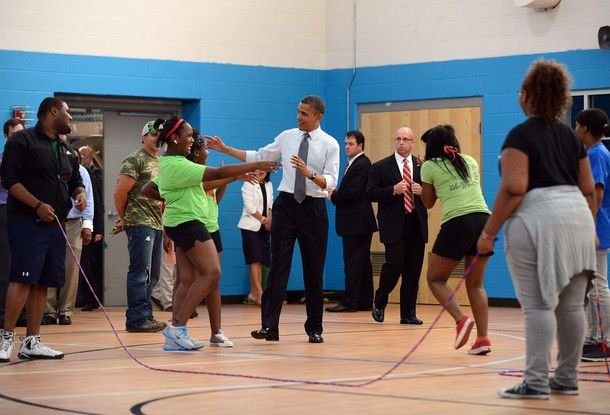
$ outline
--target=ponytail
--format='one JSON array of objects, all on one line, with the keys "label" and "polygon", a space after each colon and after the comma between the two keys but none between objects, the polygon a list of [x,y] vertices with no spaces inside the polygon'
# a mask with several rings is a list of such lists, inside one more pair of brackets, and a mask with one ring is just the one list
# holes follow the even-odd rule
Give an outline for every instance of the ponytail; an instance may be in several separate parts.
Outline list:
[{"label": "ponytail", "polygon": [[157,140],[157,146],[160,147],[165,143],[167,143],[173,134],[180,134],[181,131],[185,124],[185,120],[176,116],[172,116],[167,120],[158,119],[155,123],[156,125],[157,121],[161,121],[161,123],[159,126],[159,136]]}]

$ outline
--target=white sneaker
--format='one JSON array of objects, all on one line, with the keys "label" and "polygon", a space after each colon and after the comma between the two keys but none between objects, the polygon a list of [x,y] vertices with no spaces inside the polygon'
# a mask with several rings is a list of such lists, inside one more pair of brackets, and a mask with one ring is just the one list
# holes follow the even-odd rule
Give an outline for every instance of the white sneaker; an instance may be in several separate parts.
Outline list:
[{"label": "white sneaker", "polygon": [[31,335],[21,339],[22,343],[18,356],[21,359],[61,359],[65,356],[63,352],[54,350],[42,343],[40,335]]},{"label": "white sneaker", "polygon": [[10,361],[10,360],[14,346],[14,339],[15,335],[14,331],[9,331],[1,330],[0,335],[0,362],[6,362]]},{"label": "white sneaker", "polygon": [[210,340],[210,346],[215,347],[233,347],[234,344],[230,341],[230,339],[223,334],[222,330],[219,330],[219,332],[211,337]]},{"label": "white sneaker", "polygon": [[[195,341],[189,337],[187,325],[175,327],[170,320],[166,327],[163,331],[163,335],[167,338],[165,339],[171,340],[174,344],[169,343],[167,347],[177,346],[182,348],[182,350],[196,350],[202,348],[204,343]],[[165,345],[164,346],[164,350],[166,350]]]},{"label": "white sneaker", "polygon": [[165,340],[163,347],[163,350],[168,351],[179,351],[198,350],[204,347],[204,343],[198,340],[190,338],[193,343],[194,347],[193,349],[186,349],[180,346],[173,341],[166,337]]}]

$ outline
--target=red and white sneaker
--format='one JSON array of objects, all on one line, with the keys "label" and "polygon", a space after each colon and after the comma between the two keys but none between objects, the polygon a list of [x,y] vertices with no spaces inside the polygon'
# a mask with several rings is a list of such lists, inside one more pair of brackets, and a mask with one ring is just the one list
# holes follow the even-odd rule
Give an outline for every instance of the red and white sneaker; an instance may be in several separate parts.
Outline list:
[{"label": "red and white sneaker", "polygon": [[459,349],[467,343],[470,333],[474,325],[474,321],[467,315],[463,315],[462,319],[457,323],[456,332],[456,336],[454,344],[454,349]]},{"label": "red and white sneaker", "polygon": [[491,342],[488,336],[483,337],[478,337],[468,352],[468,354],[473,355],[485,355],[491,352]]}]

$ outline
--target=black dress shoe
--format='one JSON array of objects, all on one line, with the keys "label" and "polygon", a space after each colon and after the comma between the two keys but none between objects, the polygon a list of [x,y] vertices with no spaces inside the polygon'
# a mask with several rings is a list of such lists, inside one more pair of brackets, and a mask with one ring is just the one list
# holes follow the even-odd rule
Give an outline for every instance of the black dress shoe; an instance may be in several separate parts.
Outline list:
[{"label": "black dress shoe", "polygon": [[423,321],[419,319],[415,316],[410,316],[406,318],[400,320],[400,324],[420,325],[424,324],[423,323]]},{"label": "black dress shoe", "polygon": [[54,325],[58,323],[57,318],[54,317],[50,315],[43,315],[41,322],[41,325]]},{"label": "black dress shoe", "polygon": [[325,311],[330,312],[356,312],[357,310],[355,309],[339,303],[338,305],[327,307],[326,306]]},{"label": "black dress shoe", "polygon": [[72,324],[71,317],[67,315],[63,314],[61,314],[58,319],[58,324],[61,325],[70,325]]},{"label": "black dress shoe", "polygon": [[81,308],[81,311],[89,312],[90,311],[97,310],[99,307],[100,306],[96,304],[96,305],[87,304]]},{"label": "black dress shoe", "polygon": [[323,343],[324,341],[324,340],[321,334],[316,333],[313,333],[309,334],[309,343]]},{"label": "black dress shoe", "polygon": [[374,320],[381,323],[384,321],[384,309],[378,309],[375,307],[373,307],[372,310],[372,315]]},{"label": "black dress shoe", "polygon": [[256,339],[263,339],[267,341],[279,341],[279,334],[278,330],[273,329],[265,327],[262,328],[251,332],[251,336]]}]

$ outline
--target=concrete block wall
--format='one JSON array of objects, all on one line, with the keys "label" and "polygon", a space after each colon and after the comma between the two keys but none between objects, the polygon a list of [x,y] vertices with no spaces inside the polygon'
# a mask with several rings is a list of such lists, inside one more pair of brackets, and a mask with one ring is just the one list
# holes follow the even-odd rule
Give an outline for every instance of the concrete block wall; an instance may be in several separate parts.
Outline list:
[{"label": "concrete block wall", "polygon": [[[102,2],[59,0],[51,3],[26,0],[15,2],[0,1],[0,119],[8,118],[11,104],[28,104],[35,110],[42,97],[58,93],[182,99],[193,123],[205,133],[218,134],[236,147],[255,148],[268,142],[280,131],[294,126],[296,104],[303,95],[318,94],[326,98],[327,110],[322,127],[341,141],[346,130],[346,89],[351,75],[352,55],[352,0],[314,0],[305,4],[296,0],[230,1],[196,0],[110,0]],[[575,90],[610,88],[610,52],[597,50],[596,28],[610,23],[610,3],[606,0],[563,0],[557,9],[542,13],[514,6],[511,0],[357,0],[357,70],[350,101],[350,127],[357,126],[357,105],[366,103],[471,97],[483,97],[483,163],[485,195],[490,205],[498,185],[497,156],[507,130],[523,119],[515,97],[522,77],[532,60],[543,55],[566,63],[575,77]],[[224,294],[242,294],[248,291],[247,270],[242,261],[240,236],[235,226],[241,210],[239,186],[233,186],[222,203],[221,226],[225,246],[223,288]],[[343,279],[340,239],[334,233],[334,208],[329,204],[330,233],[325,278],[326,289],[342,289]],[[490,297],[514,297],[502,253],[492,259],[486,281]],[[298,258],[289,288],[302,287]],[[212,154],[211,163],[217,165],[223,158]]]},{"label": "concrete block wall", "polygon": [[[351,126],[358,126],[357,108],[359,104],[399,101],[410,101],[472,97],[483,97],[482,118],[482,156],[483,190],[487,203],[491,207],[499,185],[498,156],[505,138],[512,127],[525,120],[518,103],[517,96],[521,81],[530,64],[538,58],[553,59],[566,65],[574,78],[573,90],[610,89],[610,52],[599,50],[577,51],[501,57],[362,68],[358,68],[351,94]],[[346,94],[342,94],[352,74],[350,69],[327,70],[326,87],[329,107],[337,108],[326,120],[328,131],[336,137],[341,137],[345,130]],[[486,276],[485,283],[489,296],[499,298],[514,298],[514,292],[503,253],[502,233],[496,247],[497,254],[491,258]],[[327,264],[328,275],[341,274],[341,264]]]}]

